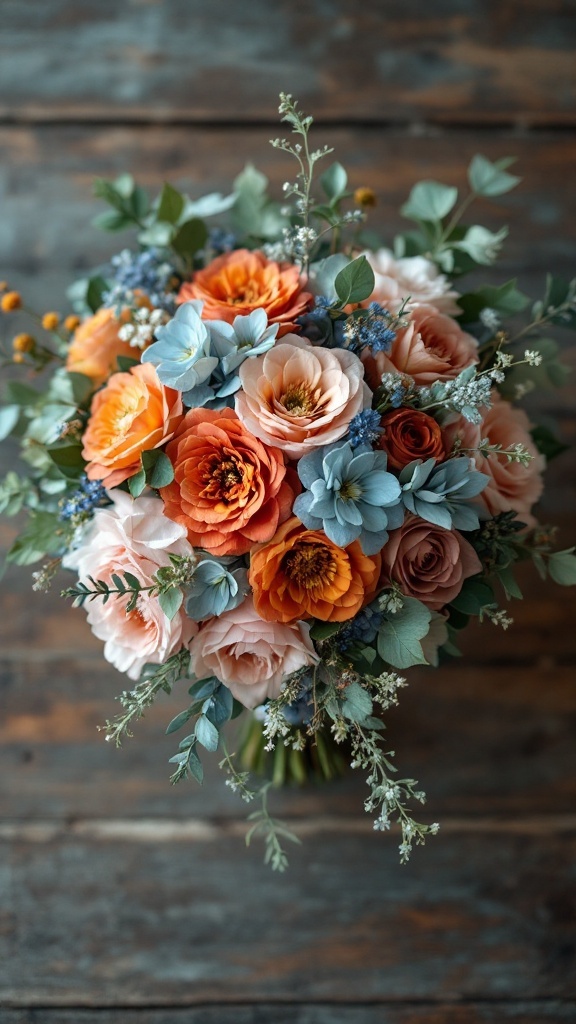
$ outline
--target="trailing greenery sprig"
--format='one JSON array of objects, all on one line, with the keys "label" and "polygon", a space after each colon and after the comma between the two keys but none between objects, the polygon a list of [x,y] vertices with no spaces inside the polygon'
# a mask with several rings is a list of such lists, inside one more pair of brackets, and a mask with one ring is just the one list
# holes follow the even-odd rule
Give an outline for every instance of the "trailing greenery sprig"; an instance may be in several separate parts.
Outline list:
[{"label": "trailing greenery sprig", "polygon": [[142,718],[146,710],[153,704],[156,697],[161,691],[170,694],[174,685],[181,679],[188,675],[190,662],[190,652],[183,647],[162,665],[150,664],[146,665],[136,686],[131,691],[123,691],[117,698],[125,711],[99,728],[105,733],[105,739],[120,748],[123,738],[132,738],[131,726],[133,722]]}]

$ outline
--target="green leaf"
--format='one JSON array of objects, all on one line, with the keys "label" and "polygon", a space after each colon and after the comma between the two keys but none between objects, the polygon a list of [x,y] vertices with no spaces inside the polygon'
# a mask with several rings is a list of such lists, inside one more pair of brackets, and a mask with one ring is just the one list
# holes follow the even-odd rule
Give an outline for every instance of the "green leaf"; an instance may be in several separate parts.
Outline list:
[{"label": "green leaf", "polygon": [[219,681],[214,677],[210,677],[205,679],[197,680],[191,685],[188,691],[196,700],[202,700],[212,695],[219,684]]},{"label": "green leaf", "polygon": [[334,287],[343,306],[352,303],[358,303],[368,298],[374,290],[375,284],[374,271],[363,254],[345,266],[337,275],[334,282]]},{"label": "green leaf", "polygon": [[77,444],[57,444],[47,448],[47,453],[63,475],[71,479],[76,479],[84,472],[85,464],[82,454],[82,446]]},{"label": "green leaf", "polygon": [[459,297],[458,302],[462,312],[458,319],[464,323],[473,323],[478,321],[481,311],[486,308],[493,309],[502,317],[511,316],[523,311],[529,303],[529,298],[516,288],[516,278],[498,287],[486,286],[473,293],[467,293]]},{"label": "green leaf", "polygon": [[195,733],[198,742],[206,749],[212,752],[217,750],[219,742],[219,733],[216,727],[205,715],[201,715],[196,722]]},{"label": "green leaf", "polygon": [[175,251],[184,257],[189,260],[194,256],[196,252],[204,246],[208,237],[208,231],[204,222],[198,218],[193,218],[187,221],[181,226],[172,240],[171,244]]},{"label": "green leaf", "polygon": [[132,218],[119,211],[112,210],[110,211],[105,211],[92,218],[91,224],[98,229],[111,232],[123,230],[132,226],[133,222]]},{"label": "green leaf", "polygon": [[134,366],[139,364],[141,360],[132,358],[128,356],[123,356],[121,355],[117,357],[117,361],[118,369],[122,372],[127,372]]},{"label": "green leaf", "polygon": [[484,606],[494,603],[494,593],[492,587],[485,581],[476,577],[465,579],[462,589],[455,599],[451,602],[451,606],[457,610],[467,615],[478,615]]},{"label": "green leaf", "polygon": [[151,246],[165,247],[171,244],[174,232],[174,226],[166,222],[156,222],[139,233],[138,240],[142,245]]},{"label": "green leaf", "polygon": [[521,178],[507,173],[505,169],[514,162],[514,158],[503,158],[493,163],[482,155],[475,155],[472,160],[468,170],[468,177],[471,189],[478,195],[490,197],[506,193],[520,183]]},{"label": "green leaf", "polygon": [[27,565],[47,556],[58,554],[63,546],[63,526],[56,512],[35,511],[30,513],[26,526],[13,543],[6,556],[7,561],[20,565]]},{"label": "green leaf", "polygon": [[569,450],[569,446],[560,441],[550,429],[543,425],[539,425],[531,429],[530,434],[539,452],[545,456],[548,461],[565,451]]},{"label": "green leaf", "polygon": [[553,580],[557,583],[563,586],[567,586],[576,585],[576,554],[574,553],[576,549],[574,547],[551,554],[548,559],[548,570]]},{"label": "green leaf", "polygon": [[324,622],[320,620],[316,620],[310,630],[310,636],[312,640],[319,641],[326,640],[338,632],[342,624],[337,622]]},{"label": "green leaf", "polygon": [[417,183],[413,188],[406,203],[401,208],[402,216],[418,221],[441,221],[453,209],[458,197],[458,189],[453,186],[446,186],[435,181],[428,180]]},{"label": "green leaf", "polygon": [[170,734],[178,730],[187,723],[191,716],[192,712],[190,708],[188,708],[178,714],[171,720],[166,729],[166,734]]},{"label": "green leaf", "polygon": [[34,406],[41,396],[39,392],[29,385],[21,381],[11,380],[6,383],[5,394],[10,403],[22,406]]},{"label": "green leaf", "polygon": [[518,584],[510,567],[506,566],[498,570],[496,574],[504,590],[507,599],[522,599],[523,597],[522,592]]},{"label": "green leaf", "polygon": [[164,183],[156,215],[157,220],[175,224],[178,222],[184,208],[185,202],[184,198],[181,193],[168,183]]},{"label": "green leaf", "polygon": [[183,601],[183,594],[179,587],[173,587],[168,590],[159,594],[158,599],[159,604],[166,617],[171,621],[179,611]]},{"label": "green leaf", "polygon": [[128,173],[123,173],[115,179],[112,186],[118,195],[125,199],[129,199],[133,192],[135,185],[134,179],[132,175]]},{"label": "green leaf", "polygon": [[204,775],[202,764],[194,746],[189,750],[188,765],[190,773],[200,785],[202,784]]},{"label": "green leaf", "polygon": [[371,698],[367,691],[358,683],[352,682],[345,689],[343,695],[342,714],[349,720],[361,724],[372,713],[373,703]]},{"label": "green leaf", "polygon": [[431,616],[429,609],[420,602],[412,598],[404,598],[403,608],[382,623],[378,635],[377,641],[378,651],[383,660],[394,667],[403,669],[415,664],[427,664],[419,641],[428,633]]},{"label": "green leaf", "polygon": [[325,172],[320,178],[320,182],[329,200],[333,201],[343,196],[347,186],[347,173],[343,166],[338,162],[334,162]]},{"label": "green leaf", "polygon": [[94,276],[89,279],[87,284],[86,299],[86,303],[94,314],[102,305],[103,301],[103,295],[109,288],[108,282],[101,276]]},{"label": "green leaf", "polygon": [[145,218],[149,208],[149,202],[147,194],[141,187],[135,187],[129,199],[128,204],[129,209],[133,216],[134,220],[140,222]]},{"label": "green leaf", "polygon": [[552,309],[556,309],[566,304],[570,307],[556,314],[551,318],[551,322],[559,326],[563,326],[570,329],[576,329],[576,279],[569,281],[548,273],[546,280],[546,290],[542,305],[544,316]]},{"label": "green leaf", "polygon": [[207,702],[207,707],[203,710],[208,719],[219,729],[231,718],[233,707],[233,697],[231,692],[225,685],[221,684],[214,692]]},{"label": "green leaf", "polygon": [[146,484],[146,472],[142,469],[128,479],[128,488],[133,498],[136,498],[140,496],[145,488]]},{"label": "green leaf", "polygon": [[142,465],[146,475],[146,481],[152,488],[157,489],[167,486],[174,480],[174,472],[172,464],[168,456],[159,449],[153,449],[142,453]]},{"label": "green leaf", "polygon": [[0,441],[8,437],[18,422],[21,410],[18,404],[4,406],[0,410]]},{"label": "green leaf", "polygon": [[453,247],[464,252],[479,265],[491,265],[498,257],[502,244],[508,233],[508,227],[503,227],[497,232],[493,232],[479,225],[474,225],[468,229],[465,236],[461,241],[452,243]]}]

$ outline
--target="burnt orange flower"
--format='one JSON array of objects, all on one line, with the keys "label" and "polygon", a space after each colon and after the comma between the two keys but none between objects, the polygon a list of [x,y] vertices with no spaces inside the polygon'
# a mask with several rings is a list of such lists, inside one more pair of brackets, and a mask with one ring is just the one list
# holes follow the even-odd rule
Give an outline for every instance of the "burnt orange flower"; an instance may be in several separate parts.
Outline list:
[{"label": "burnt orange flower", "polygon": [[195,273],[191,282],[184,282],[177,297],[180,303],[194,299],[203,301],[202,318],[206,320],[223,320],[231,324],[237,315],[249,315],[255,308],[263,308],[266,312],[270,323],[280,325],[278,337],[294,330],[296,318],[304,312],[312,300],[311,294],[303,290],[303,280],[298,268],[292,264],[270,261],[261,252],[239,249],[216,258],[205,268]]},{"label": "burnt orange flower", "polygon": [[364,556],[358,540],[343,549],[331,542],[322,531],[308,531],[295,516],[282,525],[269,543],[257,547],[252,551],[249,580],[254,592],[254,604],[259,616],[268,621],[291,622],[304,618],[314,617],[326,621],[344,621],[353,617],[365,603],[366,597],[374,592],[380,571],[380,558]]},{"label": "burnt orange flower", "polygon": [[88,463],[87,474],[90,479],[103,479],[108,487],[116,486],[138,471],[142,452],[157,448],[171,439],[182,418],[182,399],[178,392],[161,384],[152,364],[137,364],[127,372],[115,373],[104,388],[95,395],[92,403],[91,414],[84,437],[83,455]]},{"label": "burnt orange flower", "polygon": [[299,489],[296,474],[290,471],[289,484],[283,454],[279,449],[264,445],[247,430],[232,410],[191,409],[185,416],[178,431],[166,450],[173,464],[175,476],[173,483],[161,490],[166,516],[187,527],[190,544],[204,548],[215,555],[245,554],[255,543],[270,540],[279,525],[290,515],[295,495]]},{"label": "burnt orange flower", "polygon": [[406,407],[387,413],[381,420],[383,433],[378,446],[388,453],[388,466],[398,470],[403,468],[413,460],[434,458],[438,461],[445,459],[445,451],[440,426],[432,417],[421,411]]},{"label": "burnt orange flower", "polygon": [[121,327],[130,320],[130,311],[126,309],[118,318],[112,308],[101,308],[92,316],[83,321],[74,333],[67,355],[66,370],[83,374],[92,380],[95,388],[103,384],[117,367],[118,356],[133,358],[140,354],[126,341],[122,341],[119,334]]}]

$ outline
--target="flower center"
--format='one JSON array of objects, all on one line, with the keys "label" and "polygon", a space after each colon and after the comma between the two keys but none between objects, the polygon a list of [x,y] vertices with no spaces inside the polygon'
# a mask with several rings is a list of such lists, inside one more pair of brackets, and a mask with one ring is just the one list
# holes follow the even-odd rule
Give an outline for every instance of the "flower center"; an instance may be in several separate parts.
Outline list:
[{"label": "flower center", "polygon": [[247,305],[254,304],[258,301],[260,294],[258,287],[254,282],[249,281],[242,287],[237,289],[234,294],[230,296],[230,302],[234,305]]},{"label": "flower center", "polygon": [[202,481],[204,485],[203,495],[214,501],[228,502],[237,499],[239,491],[249,490],[252,473],[252,467],[247,466],[232,456],[227,458],[220,454],[213,454],[204,464],[201,471]]},{"label": "flower center", "polygon": [[287,577],[303,588],[309,590],[330,584],[336,575],[336,562],[329,548],[321,544],[299,543],[282,558],[281,568]]},{"label": "flower center", "polygon": [[355,481],[343,481],[342,485],[338,493],[340,498],[345,501],[356,501],[360,499],[362,495],[362,487]]},{"label": "flower center", "polygon": [[299,417],[310,416],[317,404],[317,395],[305,381],[300,384],[290,384],[279,400],[289,414]]}]

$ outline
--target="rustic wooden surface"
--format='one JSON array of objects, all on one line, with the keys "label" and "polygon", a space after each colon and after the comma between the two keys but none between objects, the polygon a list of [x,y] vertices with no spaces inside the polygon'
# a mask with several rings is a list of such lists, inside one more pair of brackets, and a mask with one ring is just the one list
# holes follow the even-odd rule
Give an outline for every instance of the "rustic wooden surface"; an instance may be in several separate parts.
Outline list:
[{"label": "rustic wooden surface", "polygon": [[[300,827],[305,844],[294,852],[288,877],[269,876],[260,865],[260,851],[243,849],[243,810],[212,766],[204,787],[169,787],[167,759],[175,747],[163,728],[185,699],[160,700],[120,752],[109,748],[95,727],[112,714],[123,679],[105,664],[80,612],[30,590],[27,571],[10,568],[0,591],[0,1021],[5,1024],[454,1024],[555,1024],[576,1019],[576,781],[575,606],[570,594],[521,574],[526,599],[514,608],[515,625],[506,635],[489,626],[470,629],[463,641],[464,659],[439,672],[414,670],[398,710],[389,716],[389,736],[402,772],[417,777],[428,792],[427,816],[442,823],[442,832],[404,868],[396,862],[396,836],[377,836],[360,810],[366,785],[354,775],[331,786],[278,793],[275,806]],[[491,157],[516,154],[524,185],[504,200],[479,206],[478,217],[491,226],[511,226],[499,278],[514,276],[537,296],[546,270],[572,277],[576,252],[575,164],[576,16],[571,0],[456,0],[353,3],[346,0],[241,5],[160,0],[4,2],[0,4],[0,272],[41,308],[61,307],[66,284],[115,250],[118,239],[92,231],[91,178],[130,169],[151,189],[168,178],[195,195],[226,186],[247,160],[254,160],[278,186],[286,177],[285,164],[270,148],[278,89],[292,90],[319,119],[318,141],[334,144],[355,185],[371,184],[380,196],[374,222],[388,239],[402,226],[397,209],[414,181],[427,176],[462,184],[466,160],[477,150]],[[565,546],[574,539],[575,448],[552,464],[541,518],[558,521]],[[539,397],[533,411],[556,420],[566,441],[576,442],[575,383]],[[0,547],[9,545],[14,524],[0,523]],[[14,453],[3,447],[0,470],[13,464]]]}]

